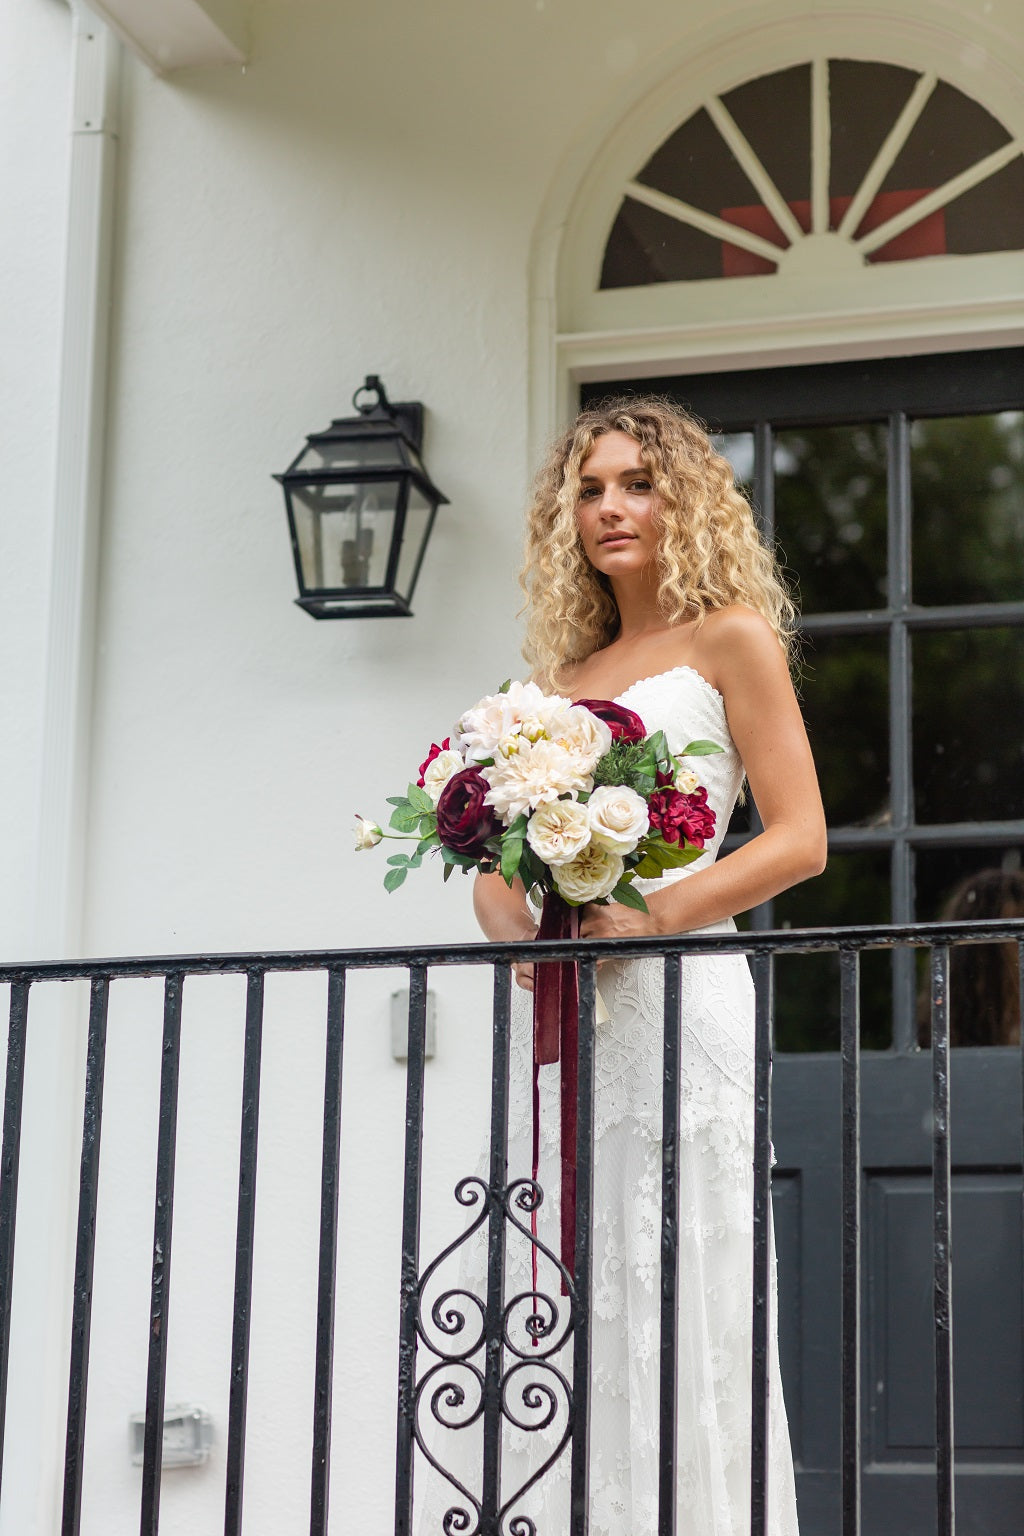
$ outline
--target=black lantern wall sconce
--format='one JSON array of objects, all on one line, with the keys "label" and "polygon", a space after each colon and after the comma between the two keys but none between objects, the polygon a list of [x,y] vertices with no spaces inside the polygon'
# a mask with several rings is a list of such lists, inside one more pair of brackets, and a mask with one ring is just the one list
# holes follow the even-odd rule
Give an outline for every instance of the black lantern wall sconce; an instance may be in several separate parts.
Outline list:
[{"label": "black lantern wall sconce", "polygon": [[274,477],[283,485],[299,594],[296,603],[317,618],[411,616],[411,601],[438,506],[449,501],[429,478],[421,458],[424,407],[418,402],[392,404],[379,377],[371,374],[352,398],[356,417],[336,420],[326,430],[311,435],[289,469]]}]

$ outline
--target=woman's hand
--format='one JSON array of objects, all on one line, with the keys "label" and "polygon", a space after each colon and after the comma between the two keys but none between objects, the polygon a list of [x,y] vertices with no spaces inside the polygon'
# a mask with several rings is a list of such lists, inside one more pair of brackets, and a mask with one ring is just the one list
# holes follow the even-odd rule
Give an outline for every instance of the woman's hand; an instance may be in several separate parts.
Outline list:
[{"label": "woman's hand", "polygon": [[[488,938],[502,942],[532,941],[536,937],[537,924],[526,901],[524,888],[517,879],[510,889],[499,874],[477,875],[474,887],[474,905],[479,924]],[[517,984],[525,990],[532,992],[534,985],[534,967],[532,962],[515,962],[512,968]]]},{"label": "woman's hand", "polygon": [[660,931],[653,915],[613,901],[607,904],[588,904],[581,909],[580,938],[621,939],[656,936]]},{"label": "woman's hand", "polygon": [[[605,905],[589,904],[581,909],[580,938],[625,939],[655,936],[661,931],[651,911],[643,912],[612,901]],[[608,960],[598,960],[596,969],[600,970]]]},{"label": "woman's hand", "polygon": [[534,989],[534,964],[530,962],[514,962],[513,967],[513,973],[516,983],[523,989],[532,993]]}]

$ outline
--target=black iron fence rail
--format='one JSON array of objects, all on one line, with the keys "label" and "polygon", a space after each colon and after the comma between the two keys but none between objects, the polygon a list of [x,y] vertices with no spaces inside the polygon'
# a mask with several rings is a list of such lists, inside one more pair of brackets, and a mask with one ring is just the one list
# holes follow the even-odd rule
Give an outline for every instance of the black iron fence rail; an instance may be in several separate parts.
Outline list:
[{"label": "black iron fence rail", "polygon": [[55,980],[90,980],[97,977],[152,977],[176,974],[209,975],[312,971],[409,968],[415,965],[492,965],[526,959],[626,959],[660,955],[790,953],[909,947],[928,948],[942,944],[1011,940],[1024,936],[1024,918],[972,921],[863,925],[843,927],[772,930],[719,935],[685,934],[671,937],[507,943],[481,942],[427,946],[422,945],[351,949],[235,952],[152,957],[84,958],[79,960],[0,964],[0,984]]},{"label": "black iron fence rail", "polygon": [[[501,1443],[509,1378],[571,1339],[572,1381],[555,1371],[566,1392],[572,1536],[588,1530],[590,1329],[596,962],[602,958],[660,957],[665,978],[662,1169],[659,1534],[676,1536],[676,1409],[680,1123],[680,966],[687,956],[746,953],[751,959],[756,993],[753,1341],[751,1424],[751,1536],[767,1536],[772,964],[777,954],[837,951],[841,976],[842,1147],[842,1536],[859,1536],[861,1508],[860,1299],[861,1292],[859,967],[864,950],[925,948],[930,951],[933,1166],[934,1327],[937,1536],[954,1534],[949,1022],[950,949],[964,943],[1016,942],[1024,1017],[1024,919],[563,943],[475,944],[88,960],[0,966],[0,982],[11,986],[0,1178],[0,1497],[2,1489],[25,1058],[34,983],[89,980],[90,993],[63,1489],[62,1536],[77,1536],[80,1526],[107,1014],[111,984],[130,977],[165,979],[140,1532],[158,1536],[183,984],[187,977],[243,973],[247,977],[224,1524],[225,1536],[241,1536],[256,1197],[264,980],[269,973],[325,971],[328,983],[314,1395],[311,1416],[310,1536],[327,1536],[329,1506],[346,975],[349,970],[405,968],[410,986],[400,1297],[395,1536],[412,1532],[415,1451],[426,1451],[416,1420],[427,1384],[446,1361],[467,1364],[478,1384],[485,1453],[480,1491],[460,1490],[454,1502],[464,1513],[450,1528],[470,1536],[503,1536],[532,1528],[515,1518],[514,1499],[501,1504]],[[479,1300],[481,1367],[471,1364],[465,1336],[425,1372],[422,1368],[424,1282],[438,1261],[423,1268],[420,1255],[427,969],[447,965],[489,966],[494,972],[491,1145],[488,1181],[463,1180],[462,1204],[480,1206],[474,1228],[487,1221],[487,1295]],[[577,1113],[577,1215],[574,1278],[566,1275],[567,1315],[550,1299],[531,1292],[536,1355],[516,1350],[508,1334],[504,1246],[509,1225],[530,1236],[519,1216],[539,1194],[527,1179],[507,1185],[511,964],[524,959],[575,959],[580,977],[580,1062]]]}]

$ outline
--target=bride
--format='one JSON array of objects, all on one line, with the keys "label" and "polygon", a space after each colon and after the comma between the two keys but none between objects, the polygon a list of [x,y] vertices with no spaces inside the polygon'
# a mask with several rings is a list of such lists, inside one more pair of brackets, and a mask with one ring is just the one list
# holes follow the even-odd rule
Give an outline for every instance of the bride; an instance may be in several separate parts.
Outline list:
[{"label": "bride", "polygon": [[[527,523],[527,658],[536,682],[571,699],[614,700],[639,715],[649,733],[663,729],[674,753],[696,738],[711,738],[725,750],[697,762],[718,825],[700,860],[657,881],[639,881],[647,913],[613,903],[582,908],[581,937],[602,939],[734,930],[733,916],[820,872],[826,859],[824,818],[811,755],[790,677],[793,608],[728,465],[693,418],[663,399],[624,398],[585,411],[555,445],[539,475]],[[684,958],[682,981],[677,1519],[680,1536],[742,1536],[749,1530],[753,1156],[753,991],[742,955]],[[598,982],[607,1013],[596,1034],[590,1530],[597,1536],[655,1536],[658,1510],[658,1377],[663,969],[660,958],[604,964]],[[773,1335],[770,1351],[768,1530],[775,1536],[798,1533],[792,1460]],[[509,1179],[530,1173],[532,1040],[528,999],[513,1019]],[[492,941],[534,937],[538,925],[521,888],[491,875],[477,877],[474,900],[480,926]],[[541,1067],[541,1240],[558,1249],[558,1067]],[[569,1530],[567,1453],[509,1513],[529,1515],[539,1536],[563,1536]],[[502,1463],[502,1500],[527,1481],[551,1452],[551,1436],[514,1428],[506,1433]],[[745,777],[764,829],[724,858],[715,858]],[[510,1278],[527,1282],[527,1259],[509,1249]],[[526,994],[533,988],[533,966],[520,963],[515,977]]]}]

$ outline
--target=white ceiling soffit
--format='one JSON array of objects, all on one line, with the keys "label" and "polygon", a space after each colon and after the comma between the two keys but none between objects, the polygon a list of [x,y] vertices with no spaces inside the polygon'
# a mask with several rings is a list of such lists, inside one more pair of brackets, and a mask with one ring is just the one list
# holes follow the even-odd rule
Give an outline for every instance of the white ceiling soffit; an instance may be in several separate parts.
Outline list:
[{"label": "white ceiling soffit", "polygon": [[89,0],[89,8],[106,21],[128,47],[160,74],[181,68],[218,64],[239,64],[245,61],[248,47],[247,0]]}]

